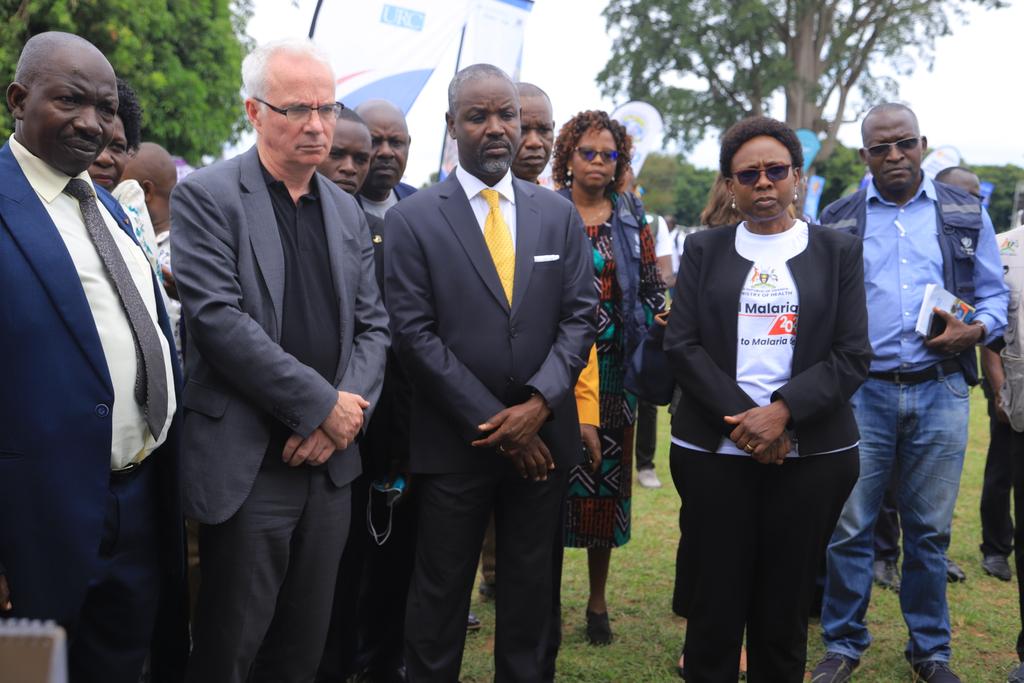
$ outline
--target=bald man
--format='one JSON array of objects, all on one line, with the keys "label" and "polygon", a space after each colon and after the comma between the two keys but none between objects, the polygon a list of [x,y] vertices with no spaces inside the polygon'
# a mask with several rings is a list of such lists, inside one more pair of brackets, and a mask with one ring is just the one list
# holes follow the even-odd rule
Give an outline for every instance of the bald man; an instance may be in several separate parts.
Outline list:
[{"label": "bald man", "polygon": [[378,99],[366,101],[355,109],[365,122],[371,133],[372,149],[369,171],[357,197],[364,211],[383,219],[388,209],[416,191],[412,186],[401,182],[406,167],[411,140],[403,112],[390,102]]},{"label": "bald man", "polygon": [[178,489],[176,402],[181,383],[170,328],[154,274],[116,200],[90,180],[87,170],[112,138],[119,101],[113,68],[95,47],[76,35],[47,31],[25,43],[6,101],[15,121],[15,133],[0,150],[0,289],[10,294],[0,306],[0,319],[17,322],[17,334],[0,334],[0,414],[4,415],[0,438],[0,563],[0,617],[56,619],[69,633],[69,679],[75,682],[137,683],[152,641],[158,648],[151,653],[153,680],[179,679],[185,645],[183,619],[155,633],[159,606],[169,614],[182,614],[183,526]]}]

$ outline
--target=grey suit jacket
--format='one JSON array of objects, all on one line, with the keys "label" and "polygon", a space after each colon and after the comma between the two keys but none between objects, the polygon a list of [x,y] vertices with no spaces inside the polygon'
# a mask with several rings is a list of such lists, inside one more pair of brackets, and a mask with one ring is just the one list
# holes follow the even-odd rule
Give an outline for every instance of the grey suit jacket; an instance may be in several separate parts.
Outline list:
[{"label": "grey suit jacket", "polygon": [[[178,184],[171,197],[173,265],[188,332],[182,449],[183,491],[186,516],[211,524],[223,522],[235,513],[250,493],[268,445],[272,421],[277,420],[304,438],[322,423],[336,402],[337,389],[359,394],[375,406],[380,391],[389,336],[388,322],[374,275],[373,249],[364,213],[352,198],[317,173],[313,181],[318,182],[334,286],[338,296],[341,328],[340,356],[334,386],[279,347],[285,278],[283,252],[271,201],[255,147],[240,156],[194,172]],[[334,485],[345,485],[361,472],[357,443],[330,458],[326,466]]]},{"label": "grey suit jacket", "polygon": [[475,448],[469,443],[480,435],[475,427],[505,407],[523,402],[534,389],[544,396],[554,414],[539,432],[560,469],[581,461],[578,421],[573,389],[595,338],[597,300],[591,247],[579,215],[569,201],[546,189],[517,179],[513,181],[516,203],[516,258],[512,304],[508,303],[481,230],[462,188],[454,175],[403,200],[386,214],[384,251],[386,290],[395,350],[414,388],[410,411],[410,456],[412,472],[430,473],[477,472],[508,465],[496,451]]}]

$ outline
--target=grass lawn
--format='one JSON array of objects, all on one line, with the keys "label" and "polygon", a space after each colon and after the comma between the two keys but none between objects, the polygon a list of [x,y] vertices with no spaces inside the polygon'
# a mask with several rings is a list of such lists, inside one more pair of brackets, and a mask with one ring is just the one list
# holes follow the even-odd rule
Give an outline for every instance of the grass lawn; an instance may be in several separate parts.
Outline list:
[{"label": "grass lawn", "polygon": [[[669,429],[665,409],[660,413],[657,467],[665,488],[650,491],[634,485],[632,541],[613,553],[608,595],[615,642],[606,648],[588,647],[584,635],[587,582],[585,550],[567,549],[563,583],[564,640],[558,661],[558,681],[616,682],[679,681],[675,668],[685,624],[671,613],[679,501],[668,472]],[[1014,647],[1019,627],[1016,585],[985,576],[980,567],[980,525],[978,509],[988,436],[988,419],[980,389],[972,390],[969,444],[953,528],[950,554],[968,573],[967,583],[949,585],[948,595],[953,629],[953,666],[965,682],[1002,682],[1016,663]],[[903,655],[906,633],[896,594],[878,589],[873,592],[869,618],[874,640],[853,680],[888,683],[913,679]],[[483,629],[468,636],[462,674],[463,683],[479,683],[492,680],[494,604],[482,602],[474,591],[473,609],[483,622]],[[822,654],[818,623],[811,621],[808,658],[811,667]]]}]

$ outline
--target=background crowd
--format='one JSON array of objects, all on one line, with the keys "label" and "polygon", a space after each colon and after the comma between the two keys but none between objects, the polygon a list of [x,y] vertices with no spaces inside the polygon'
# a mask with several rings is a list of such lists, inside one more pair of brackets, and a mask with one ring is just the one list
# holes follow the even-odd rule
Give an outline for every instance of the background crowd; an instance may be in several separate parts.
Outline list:
[{"label": "background crowd", "polygon": [[[450,83],[445,118],[460,164],[446,179],[419,191],[401,182],[412,142],[400,109],[377,99],[351,110],[335,100],[332,67],[311,42],[287,40],[258,47],[242,62],[246,114],[258,137],[252,149],[178,179],[170,154],[143,138],[144,111],[100,51],[79,36],[50,31],[27,41],[6,98],[17,127],[0,154],[0,284],[18,295],[2,304],[5,421],[0,466],[11,493],[0,500],[0,608],[10,616],[55,619],[67,630],[72,681],[457,681],[475,586],[496,604],[495,681],[553,681],[563,626],[560,592],[564,548],[587,548],[586,638],[595,646],[612,642],[611,550],[630,541],[634,458],[641,486],[660,487],[653,463],[656,404],[672,403],[671,475],[681,500],[673,611],[687,620],[678,670],[688,681],[801,681],[806,673],[808,618],[819,611],[826,654],[812,669],[814,682],[848,681],[871,643],[866,618],[873,580],[898,589],[908,633],[905,655],[916,678],[955,682],[946,592],[949,536],[966,445],[969,387],[976,383],[979,344],[991,399],[994,527],[982,547],[984,571],[1010,581],[1009,479],[1017,483],[1024,374],[1017,365],[1018,239],[1014,231],[999,243],[971,176],[959,168],[933,180],[920,170],[927,143],[914,112],[900,104],[880,104],[863,117],[861,156],[875,180],[826,208],[818,226],[801,217],[803,151],[793,130],[764,116],[739,121],[722,136],[719,174],[698,232],[686,237],[643,209],[630,166],[632,142],[624,126],[601,111],[581,111],[557,129],[545,91],[483,63],[461,70]],[[976,309],[968,321],[936,308],[940,329],[926,337],[914,333],[925,287],[940,285]],[[902,531],[903,565],[877,547],[885,524]],[[556,192],[536,184],[550,159]]]}]

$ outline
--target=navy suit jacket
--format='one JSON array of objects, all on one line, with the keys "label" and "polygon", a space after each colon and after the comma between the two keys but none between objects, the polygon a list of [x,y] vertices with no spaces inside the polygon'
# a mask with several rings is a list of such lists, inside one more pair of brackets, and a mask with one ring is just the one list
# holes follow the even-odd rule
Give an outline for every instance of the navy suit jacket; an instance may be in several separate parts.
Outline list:
[{"label": "navy suit jacket", "polygon": [[[4,423],[0,431],[0,558],[11,586],[14,616],[72,621],[80,611],[89,582],[96,574],[99,548],[109,496],[110,470],[112,384],[94,320],[74,264],[57,229],[15,159],[8,143],[0,151],[0,308],[0,414]],[[184,540],[178,481],[177,416],[164,444],[152,454],[160,482],[161,543],[168,591],[178,591],[184,575]],[[169,324],[155,275],[153,279],[160,328],[170,345],[174,379],[180,402],[181,377]],[[127,216],[109,193],[97,187],[97,196],[125,232],[134,239]]]},{"label": "navy suit jacket", "polygon": [[560,469],[581,461],[579,429],[573,390],[595,337],[598,296],[593,277],[592,252],[579,216],[571,202],[539,186],[514,179],[516,219],[516,259],[512,305],[508,303],[481,229],[454,172],[444,181],[417,192],[390,209],[385,219],[385,286],[395,351],[415,389],[410,411],[411,471],[422,473],[486,472],[507,462],[495,451],[475,448],[469,443],[479,436],[476,427],[505,407],[526,401],[532,388],[542,393],[553,414],[539,433]]}]

